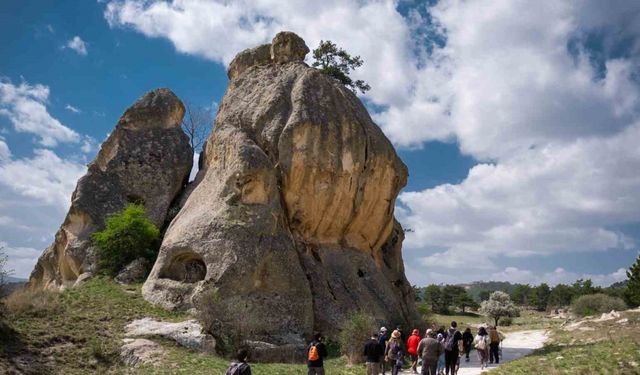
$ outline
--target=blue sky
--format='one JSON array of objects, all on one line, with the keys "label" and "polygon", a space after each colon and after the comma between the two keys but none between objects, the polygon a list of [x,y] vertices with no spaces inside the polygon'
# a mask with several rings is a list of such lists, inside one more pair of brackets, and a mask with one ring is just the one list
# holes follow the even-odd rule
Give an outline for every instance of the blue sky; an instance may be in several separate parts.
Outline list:
[{"label": "blue sky", "polygon": [[640,101],[640,6],[629,2],[542,2],[531,8],[532,3],[496,0],[488,2],[330,1],[314,4],[303,1],[220,2],[199,0],[146,1],[24,1],[0,4],[1,59],[0,68],[0,241],[17,276],[27,277],[38,255],[51,241],[66,212],[74,184],[124,110],[147,90],[168,86],[183,100],[199,106],[216,106],[227,85],[225,67],[237,51],[269,41],[278,30],[295,30],[312,48],[321,39],[329,39],[364,58],[365,66],[354,74],[370,83],[373,89],[363,97],[373,117],[394,144],[410,171],[409,183],[398,199],[397,217],[409,229],[403,252],[409,280],[416,284],[486,280],[558,283],[589,276],[601,285],[624,279],[624,271],[636,258],[640,239],[639,158],[638,148]]}]

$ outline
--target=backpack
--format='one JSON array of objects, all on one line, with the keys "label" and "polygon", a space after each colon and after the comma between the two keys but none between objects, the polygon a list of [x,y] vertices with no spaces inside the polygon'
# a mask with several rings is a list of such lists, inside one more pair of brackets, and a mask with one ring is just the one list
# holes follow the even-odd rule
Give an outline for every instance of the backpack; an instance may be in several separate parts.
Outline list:
[{"label": "backpack", "polygon": [[399,344],[398,344],[394,342],[390,344],[390,347],[387,356],[389,359],[394,360],[396,359],[400,350]]},{"label": "backpack", "polygon": [[225,373],[225,375],[240,375],[248,365],[246,363],[238,362],[233,362],[228,368]]},{"label": "backpack", "polygon": [[478,336],[479,338],[478,342],[475,346],[475,348],[481,350],[485,350],[486,348],[486,340],[487,336]]},{"label": "backpack", "polygon": [[497,331],[498,330],[490,330],[489,335],[492,344],[493,343],[499,343],[500,341],[499,335]]},{"label": "backpack", "polygon": [[449,333],[445,341],[444,348],[445,346],[445,350],[450,351],[454,350],[455,346],[455,335],[457,332],[458,331],[454,331],[453,334],[450,330]]},{"label": "backpack", "polygon": [[316,361],[320,359],[320,357],[319,352],[317,347],[317,343],[312,343],[309,349],[308,354],[308,360],[311,361]]}]

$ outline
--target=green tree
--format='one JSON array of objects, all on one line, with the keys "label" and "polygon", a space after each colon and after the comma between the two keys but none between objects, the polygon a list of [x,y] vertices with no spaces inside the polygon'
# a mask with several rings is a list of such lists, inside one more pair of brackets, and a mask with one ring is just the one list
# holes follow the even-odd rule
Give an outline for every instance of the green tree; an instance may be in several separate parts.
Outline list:
[{"label": "green tree", "polygon": [[423,289],[415,285],[412,285],[412,288],[414,292],[416,302],[420,302],[423,301]]},{"label": "green tree", "polygon": [[466,312],[466,308],[477,309],[480,305],[473,299],[469,293],[465,290],[465,293],[458,296],[457,297],[455,303],[458,308],[460,308],[463,313]]},{"label": "green tree", "polygon": [[572,286],[574,293],[574,298],[585,295],[594,294],[600,292],[600,288],[594,287],[592,281],[589,279],[583,280],[585,279],[577,279]]},{"label": "green tree", "polygon": [[357,89],[364,93],[370,89],[370,87],[364,80],[353,80],[348,76],[352,70],[363,65],[363,60],[358,56],[352,56],[347,52],[330,41],[321,41],[317,49],[313,49],[313,57],[314,61],[312,65],[324,73],[336,79],[352,90],[355,93]]},{"label": "green tree", "polygon": [[97,248],[97,262],[98,272],[114,276],[125,266],[132,261],[141,257],[153,262],[157,255],[160,236],[159,230],[147,217],[143,206],[138,204],[129,204],[122,211],[107,218],[105,222],[106,226],[104,230],[93,233],[92,239]]},{"label": "green tree", "polygon": [[526,306],[530,303],[529,301],[531,296],[531,292],[532,288],[528,285],[524,284],[516,284],[513,290],[510,294],[512,301],[518,305]]},{"label": "green tree", "polygon": [[631,307],[635,307],[640,305],[640,254],[633,265],[629,269],[626,273],[628,278],[624,295],[627,302]]},{"label": "green tree", "polygon": [[442,296],[443,294],[440,286],[433,284],[426,287],[424,293],[424,299],[428,304],[432,312],[441,312],[442,308]]},{"label": "green tree", "polygon": [[479,294],[479,299],[481,302],[484,301],[488,300],[490,296],[493,292],[494,291],[488,290],[482,290]]},{"label": "green tree", "polygon": [[485,315],[494,319],[495,326],[497,326],[500,318],[505,317],[514,317],[519,316],[519,310],[511,300],[508,294],[500,291],[496,291],[490,295],[489,300],[481,302],[480,312]]},{"label": "green tree", "polygon": [[536,301],[534,305],[538,311],[544,311],[547,309],[551,292],[551,290],[547,283],[543,283],[538,286],[534,288],[536,297]]},{"label": "green tree", "polygon": [[574,296],[574,289],[570,286],[563,284],[557,284],[552,290],[549,297],[548,304],[549,306],[558,307],[565,307],[570,305],[572,300]]}]

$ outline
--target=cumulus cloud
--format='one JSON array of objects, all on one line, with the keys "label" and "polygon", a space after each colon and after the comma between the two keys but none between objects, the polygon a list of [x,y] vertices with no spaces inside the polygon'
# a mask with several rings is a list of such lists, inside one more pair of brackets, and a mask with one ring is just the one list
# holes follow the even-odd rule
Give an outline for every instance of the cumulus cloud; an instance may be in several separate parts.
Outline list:
[{"label": "cumulus cloud", "polygon": [[622,268],[618,269],[611,273],[607,274],[596,274],[569,272],[562,268],[556,268],[554,271],[545,273],[541,275],[535,275],[532,271],[519,269],[515,267],[507,267],[504,270],[491,274],[489,279],[497,281],[507,281],[533,285],[542,283],[546,283],[552,286],[559,284],[570,284],[579,279],[591,279],[595,285],[602,286],[608,286],[616,282],[619,282],[627,279],[626,273],[626,269]]},{"label": "cumulus cloud", "polygon": [[[404,226],[414,229],[407,236],[405,249],[428,254],[406,267],[411,280],[426,280],[418,268],[425,266],[432,281],[448,279],[444,271],[465,264],[478,279],[496,276],[531,278],[542,276],[526,270],[507,270],[495,263],[498,256],[524,257],[636,247],[635,240],[614,229],[621,225],[640,222],[640,180],[635,172],[640,168],[640,155],[636,144],[640,133],[640,89],[637,78],[640,62],[640,15],[637,4],[622,1],[612,5],[596,2],[526,2],[496,0],[489,3],[440,0],[434,7],[417,2],[401,15],[393,1],[280,2],[271,0],[227,2],[192,0],[158,1],[125,0],[108,2],[104,15],[112,27],[128,27],[150,37],[161,37],[170,40],[179,52],[196,55],[227,64],[238,51],[267,41],[279,30],[291,30],[300,34],[312,48],[321,39],[330,39],[366,60],[364,67],[354,74],[373,86],[364,98],[377,110],[373,116],[396,146],[421,147],[430,140],[456,140],[462,152],[480,161],[461,184],[446,184],[422,191],[406,192],[399,197],[398,216]],[[599,47],[588,41],[594,38],[603,41]],[[565,270],[562,278],[578,275]],[[615,276],[593,275],[607,281]]]},{"label": "cumulus cloud", "polygon": [[17,132],[30,133],[39,137],[39,143],[44,146],[53,147],[64,142],[77,143],[80,139],[79,134],[73,130],[65,126],[49,114],[46,106],[49,96],[49,87],[39,84],[31,85],[25,81],[16,86],[7,80],[0,80],[0,115],[7,117],[11,122]]},{"label": "cumulus cloud", "polygon": [[85,56],[88,54],[86,43],[78,36],[74,36],[72,39],[67,42],[66,47],[71,49],[73,50],[80,55]]},{"label": "cumulus cloud", "polygon": [[0,159],[0,233],[5,251],[9,258],[8,266],[15,270],[15,276],[28,277],[39,255],[52,239],[56,229],[60,224],[70,204],[70,198],[77,180],[87,170],[83,164],[70,160],[65,160],[49,149],[35,149],[33,157],[13,158],[6,143],[0,139],[0,150],[6,149],[5,157]]}]

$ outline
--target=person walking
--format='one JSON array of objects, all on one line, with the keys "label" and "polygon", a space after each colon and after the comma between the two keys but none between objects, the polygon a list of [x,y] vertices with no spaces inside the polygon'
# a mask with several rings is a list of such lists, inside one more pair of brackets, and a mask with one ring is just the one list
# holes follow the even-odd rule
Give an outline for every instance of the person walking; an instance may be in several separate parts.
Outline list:
[{"label": "person walking", "polygon": [[372,333],[370,340],[368,340],[364,347],[364,353],[366,365],[366,375],[378,375],[380,367],[380,360],[383,354],[383,351],[379,344],[378,339],[378,333]]},{"label": "person walking", "polygon": [[413,329],[411,336],[407,339],[406,344],[407,352],[411,357],[412,362],[411,367],[413,373],[417,373],[418,351],[417,353],[418,346],[421,340],[418,329]]},{"label": "person walking", "polygon": [[492,364],[494,363],[499,364],[499,351],[500,339],[497,330],[495,326],[489,326],[489,342],[490,340],[489,349],[489,363]]},{"label": "person walking", "polygon": [[250,366],[247,362],[248,355],[248,351],[245,349],[241,349],[237,351],[235,360],[231,362],[224,375],[251,375],[251,370]]},{"label": "person walking", "polygon": [[437,375],[437,367],[439,358],[444,351],[442,344],[435,339],[435,335],[433,329],[427,329],[425,336],[418,345],[417,352],[418,356],[422,359],[422,366],[421,375]]},{"label": "person walking", "polygon": [[481,370],[487,367],[488,355],[490,339],[489,339],[487,331],[484,327],[480,327],[478,334],[474,340],[474,345],[476,350],[478,354],[478,357],[481,363]]},{"label": "person walking", "polygon": [[442,345],[443,349],[442,353],[439,355],[437,365],[437,369],[438,375],[442,375],[444,374],[445,364],[445,359],[444,340],[444,336],[442,333],[438,333],[437,336],[437,341]]},{"label": "person walking", "polygon": [[457,331],[457,322],[452,320],[450,328],[447,331],[445,337],[444,345],[445,349],[445,369],[446,375],[456,375],[457,371],[457,365],[460,353],[459,348],[459,343],[462,339],[462,335],[458,329]]},{"label": "person walking", "polygon": [[386,365],[384,357],[384,354],[386,350],[386,346],[389,338],[387,332],[387,328],[385,327],[381,327],[380,332],[378,337],[378,341],[380,346],[381,353],[380,364],[380,370],[382,374],[383,375],[385,375],[386,371]]},{"label": "person walking", "polygon": [[469,356],[474,339],[473,335],[471,332],[471,328],[467,327],[464,332],[462,336],[463,343],[463,347],[466,359],[464,360],[467,362],[471,361],[470,360]]},{"label": "person walking", "polygon": [[315,332],[312,341],[309,345],[307,351],[307,355],[308,375],[325,375],[323,364],[323,360],[328,356],[327,350],[325,345],[322,341],[322,336],[320,332]]},{"label": "person walking", "polygon": [[[402,359],[404,354],[403,345],[401,338],[401,334],[398,330],[394,330],[391,335],[391,337],[387,344],[385,351],[385,362],[388,362],[390,367],[392,371],[392,375],[397,375],[402,365]],[[397,367],[399,363],[400,367]]]}]

